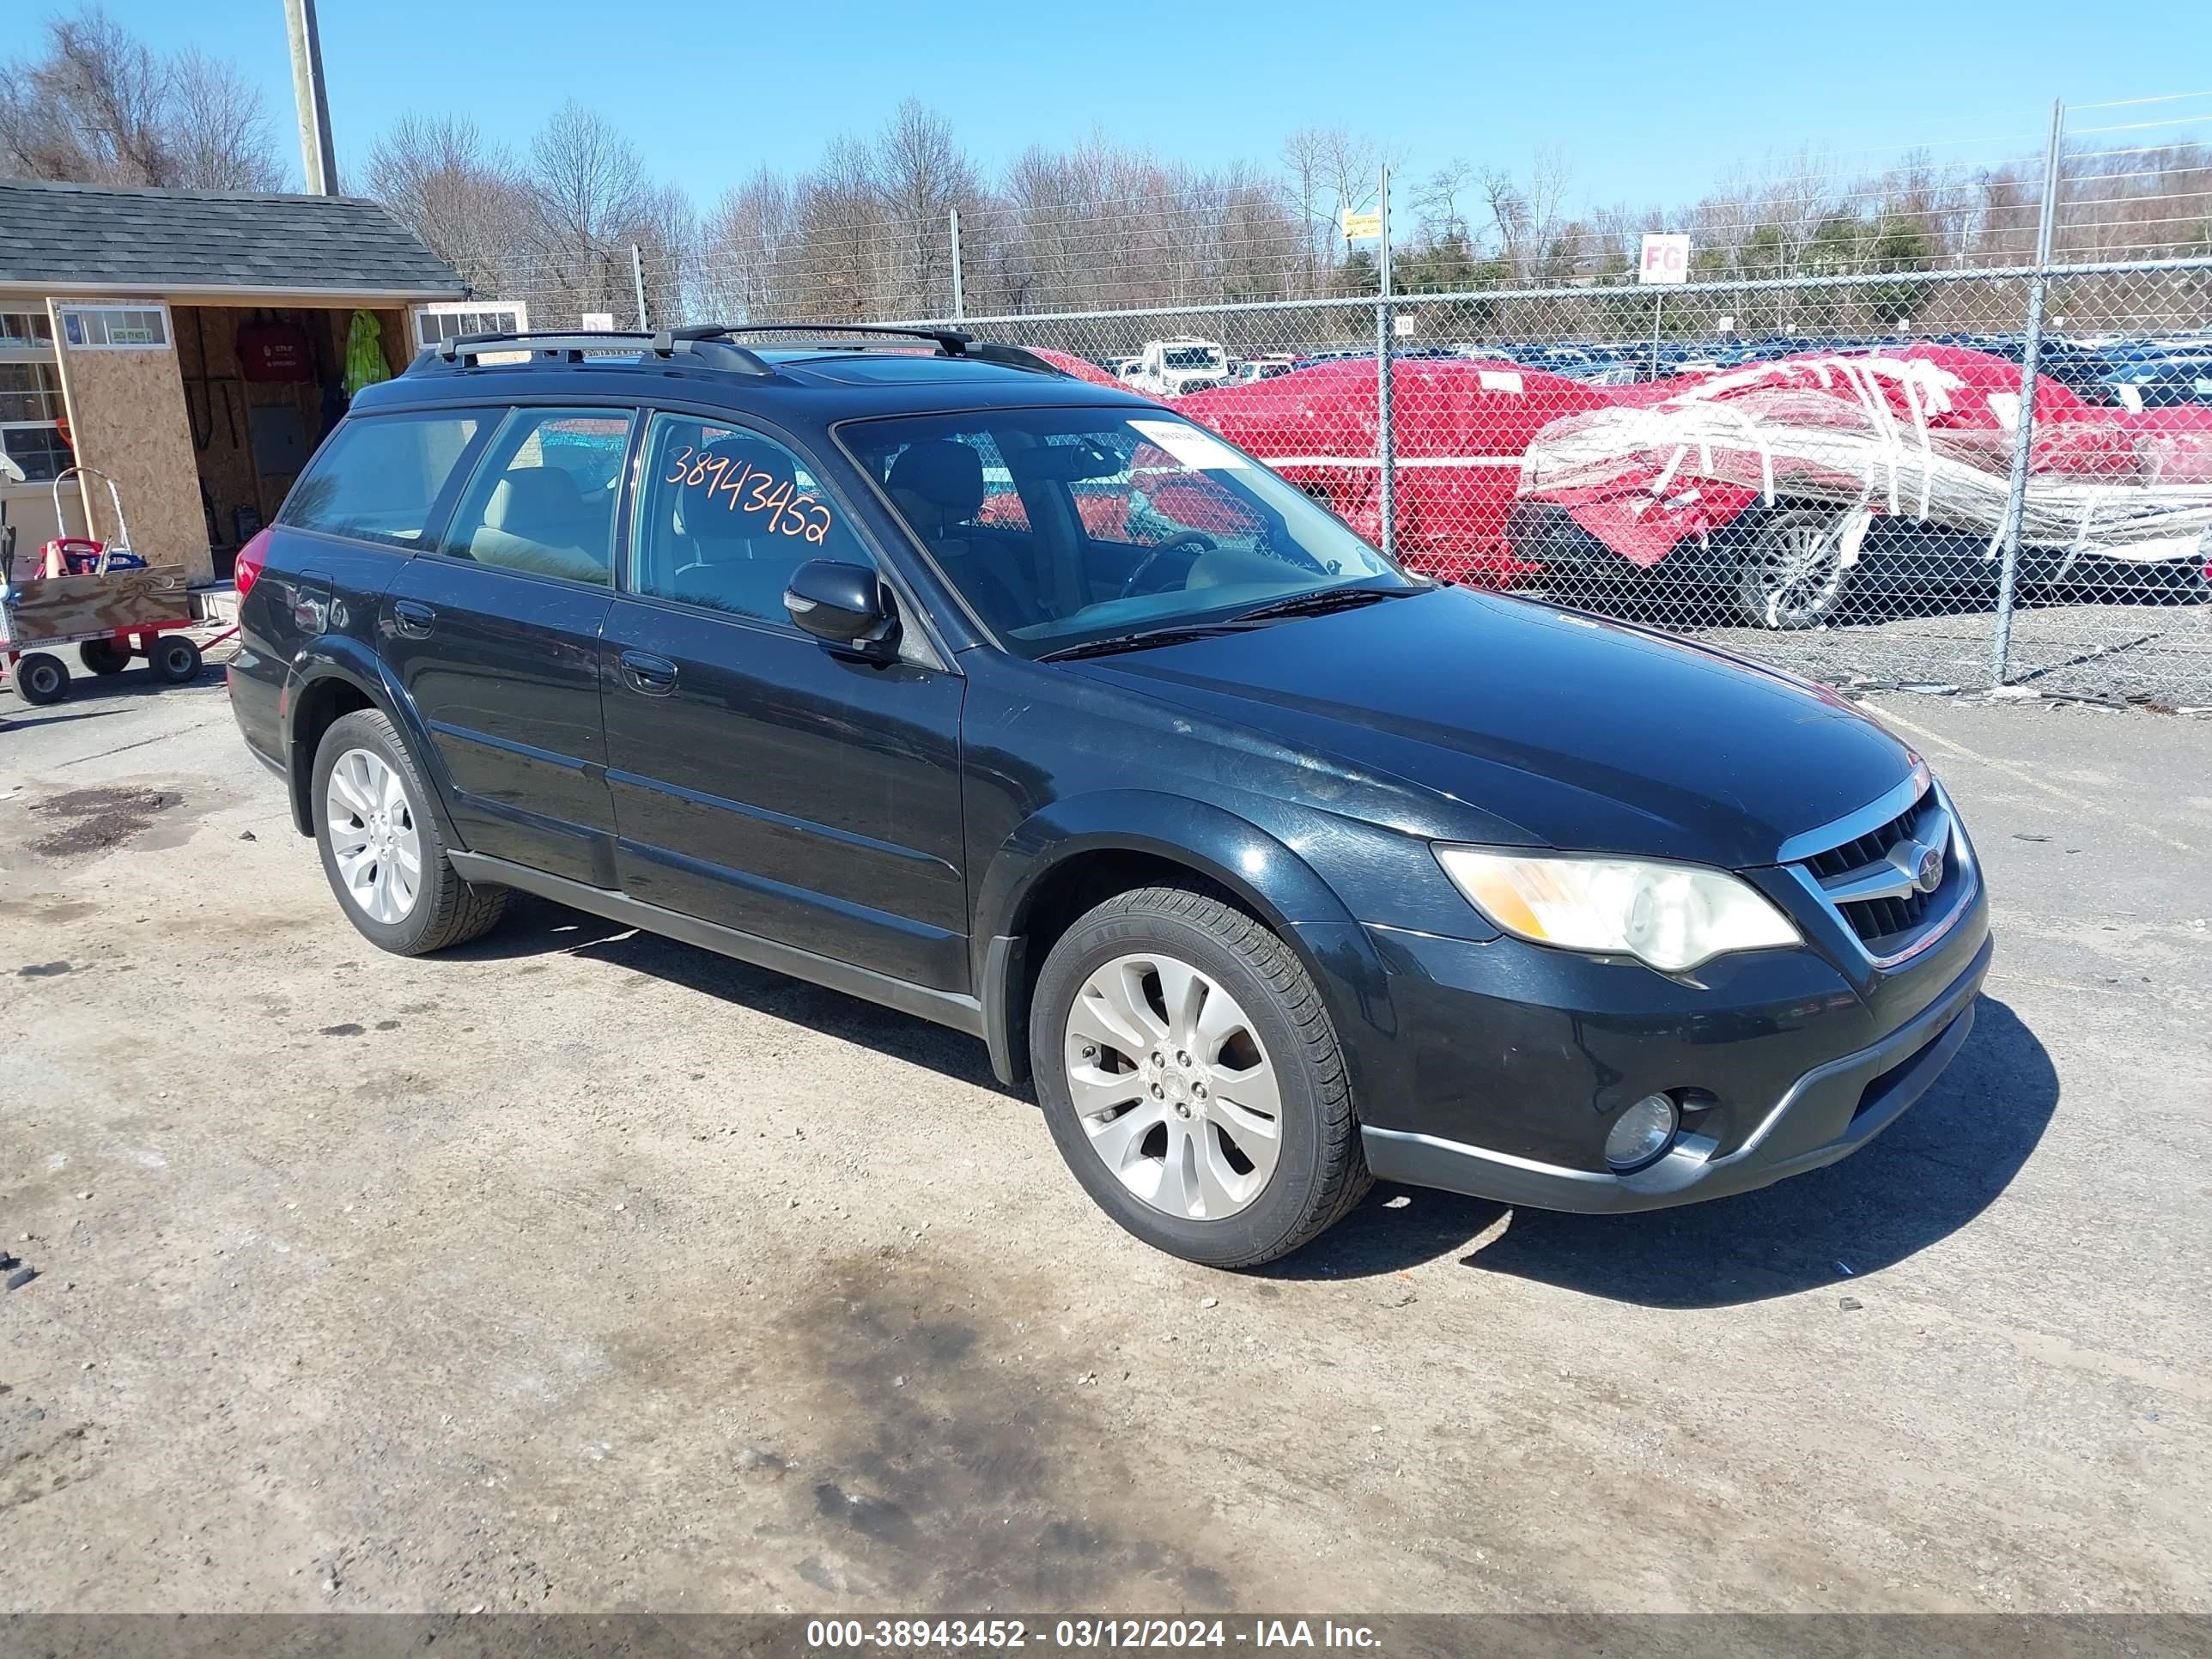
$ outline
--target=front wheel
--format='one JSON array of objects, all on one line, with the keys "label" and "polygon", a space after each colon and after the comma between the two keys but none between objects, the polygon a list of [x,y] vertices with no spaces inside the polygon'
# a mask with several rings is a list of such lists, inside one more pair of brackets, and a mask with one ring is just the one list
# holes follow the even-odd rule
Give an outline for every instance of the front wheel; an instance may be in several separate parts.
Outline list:
[{"label": "front wheel", "polygon": [[111,638],[86,641],[79,646],[79,656],[85,667],[95,675],[107,677],[123,672],[127,669],[131,659],[131,651]]},{"label": "front wheel", "polygon": [[1054,945],[1041,971],[1030,1013],[1031,1060],[1041,1103],[1061,1156],[1092,1199],[1127,1231],[1155,1248],[1205,1266],[1258,1267],[1300,1248],[1351,1210],[1370,1185],[1342,1057],[1329,1017],[1301,962],[1282,940],[1248,913],[1207,892],[1158,886],[1121,894],[1086,912]]},{"label": "front wheel", "polygon": [[317,842],[326,876],[349,921],[373,943],[398,955],[423,954],[466,942],[489,930],[504,911],[507,889],[470,884],[453,868],[428,802],[427,788],[391,720],[382,713],[370,708],[347,714],[331,725],[318,749],[312,783]]},{"label": "front wheel", "polygon": [[1743,620],[1753,627],[1785,631],[1808,629],[1830,620],[1840,607],[1847,571],[1844,553],[1844,531],[1850,515],[1832,508],[1789,508],[1763,518],[1746,544],[1737,574],[1737,605]]}]

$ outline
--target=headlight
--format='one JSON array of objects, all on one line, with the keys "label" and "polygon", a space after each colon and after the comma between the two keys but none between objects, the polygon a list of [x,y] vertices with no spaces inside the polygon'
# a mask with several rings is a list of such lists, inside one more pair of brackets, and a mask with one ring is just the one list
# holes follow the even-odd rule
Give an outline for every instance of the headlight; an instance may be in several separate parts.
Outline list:
[{"label": "headlight", "polygon": [[1796,945],[1802,942],[1796,927],[1763,896],[1733,874],[1694,866],[1575,855],[1505,854],[1465,847],[1438,846],[1436,856],[1460,890],[1498,927],[1522,939],[1565,949],[1597,953],[1632,955],[1656,969],[1678,974],[1726,952]]}]

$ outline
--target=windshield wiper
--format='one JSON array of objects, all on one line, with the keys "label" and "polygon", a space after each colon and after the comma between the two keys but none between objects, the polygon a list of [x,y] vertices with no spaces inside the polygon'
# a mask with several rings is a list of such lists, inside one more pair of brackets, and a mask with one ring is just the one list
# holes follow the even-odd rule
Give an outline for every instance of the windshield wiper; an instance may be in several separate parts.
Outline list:
[{"label": "windshield wiper", "polygon": [[1178,643],[1245,631],[1242,619],[1212,623],[1170,625],[1118,635],[1057,648],[1040,654],[1034,661],[1047,662],[1115,653]]},{"label": "windshield wiper", "polygon": [[1425,587],[1381,588],[1353,586],[1323,588],[1291,596],[1237,614],[1235,621],[1244,622],[1324,614],[1428,591]]}]

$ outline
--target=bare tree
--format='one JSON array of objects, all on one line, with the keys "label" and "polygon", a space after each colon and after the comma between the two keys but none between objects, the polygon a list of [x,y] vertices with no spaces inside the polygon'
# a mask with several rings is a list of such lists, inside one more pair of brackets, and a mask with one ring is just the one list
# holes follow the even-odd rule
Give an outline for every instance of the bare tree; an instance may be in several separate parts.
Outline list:
[{"label": "bare tree", "polygon": [[490,295],[506,291],[526,253],[533,217],[526,187],[511,156],[485,141],[474,124],[464,118],[408,116],[395,124],[371,151],[365,177],[368,193],[382,203],[478,291]]},{"label": "bare tree", "polygon": [[216,189],[270,189],[284,179],[261,101],[234,67],[192,51],[163,60],[96,6],[47,21],[43,55],[0,66],[0,172],[16,176],[128,185]]},{"label": "bare tree", "polygon": [[901,315],[921,314],[942,307],[949,293],[951,247],[949,210],[978,195],[974,169],[957,143],[948,120],[910,97],[902,102],[875,142],[872,161],[875,188],[884,216],[885,248],[898,262],[891,292],[878,297]]},{"label": "bare tree", "polygon": [[550,252],[563,254],[604,249],[641,209],[646,184],[642,166],[635,148],[602,116],[572,100],[557,110],[531,143],[526,177]]},{"label": "bare tree", "polygon": [[1467,214],[1478,174],[1473,165],[1464,158],[1455,156],[1441,166],[1412,191],[1412,202],[1421,218],[1424,233],[1439,241],[1473,240]]},{"label": "bare tree", "polygon": [[791,185],[782,174],[761,167],[743,185],[725,192],[708,217],[701,234],[700,303],[703,315],[726,321],[767,320],[790,312],[799,287],[792,261],[799,245],[796,207]]},{"label": "bare tree", "polygon": [[[1376,200],[1384,155],[1374,140],[1337,126],[1324,134],[1323,176],[1326,186],[1334,199],[1334,216],[1340,229],[1343,213],[1363,210]],[[1348,237],[1343,241],[1344,254],[1348,258],[1352,249]]]},{"label": "bare tree", "polygon": [[525,176],[531,209],[538,289],[563,317],[591,310],[623,313],[632,308],[629,232],[647,212],[647,180],[636,149],[602,116],[572,99],[556,112],[532,141]]},{"label": "bare tree", "polygon": [[173,70],[170,149],[177,184],[201,190],[270,191],[281,190],[287,179],[277,158],[270,121],[257,95],[234,63],[210,58],[193,47],[179,55]]},{"label": "bare tree", "polygon": [[1280,159],[1291,179],[1291,201],[1302,232],[1302,293],[1310,295],[1316,292],[1316,246],[1334,246],[1328,222],[1320,207],[1326,137],[1321,130],[1310,126],[1296,130],[1285,142]]}]

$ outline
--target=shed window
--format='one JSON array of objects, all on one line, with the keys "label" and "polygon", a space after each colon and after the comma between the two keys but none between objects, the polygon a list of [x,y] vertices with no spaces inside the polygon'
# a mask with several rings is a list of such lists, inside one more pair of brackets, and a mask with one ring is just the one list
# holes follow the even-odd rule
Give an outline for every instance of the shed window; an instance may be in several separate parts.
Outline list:
[{"label": "shed window", "polygon": [[443,342],[468,335],[520,332],[528,328],[527,307],[519,302],[512,305],[487,305],[437,304],[423,306],[416,312],[417,345],[423,349],[434,349]]},{"label": "shed window", "polygon": [[64,338],[71,349],[161,349],[170,343],[167,309],[160,306],[139,307],[118,304],[70,306],[58,308]]},{"label": "shed window", "polygon": [[43,311],[0,311],[0,452],[22,471],[27,483],[46,483],[73,460],[60,426],[65,411],[48,319]]}]

